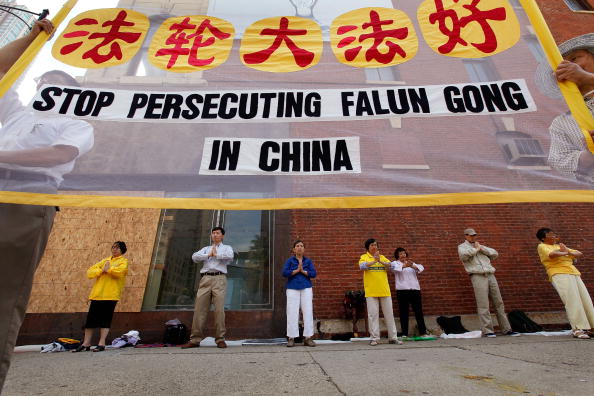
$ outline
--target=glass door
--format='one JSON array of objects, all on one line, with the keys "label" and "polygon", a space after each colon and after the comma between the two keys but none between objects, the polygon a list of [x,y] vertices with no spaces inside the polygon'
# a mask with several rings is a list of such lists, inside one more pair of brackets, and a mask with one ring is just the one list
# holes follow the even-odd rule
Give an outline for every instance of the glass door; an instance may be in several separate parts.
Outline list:
[{"label": "glass door", "polygon": [[210,230],[215,226],[222,226],[226,232],[224,243],[233,247],[235,254],[234,260],[228,268],[228,285],[224,309],[233,311],[252,310],[270,310],[273,306],[272,269],[271,265],[272,247],[271,243],[272,211],[168,210],[162,210],[151,266],[143,303],[143,311],[160,310],[192,310],[194,305],[202,264],[193,263],[191,259],[192,254],[201,248],[210,244]]}]

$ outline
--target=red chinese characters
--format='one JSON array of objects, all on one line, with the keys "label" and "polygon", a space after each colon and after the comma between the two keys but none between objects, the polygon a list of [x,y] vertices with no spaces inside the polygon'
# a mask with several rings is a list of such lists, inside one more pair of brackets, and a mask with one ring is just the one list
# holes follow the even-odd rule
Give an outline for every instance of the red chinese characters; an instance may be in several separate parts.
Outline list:
[{"label": "red chinese characters", "polygon": [[292,53],[296,63],[301,67],[305,67],[311,64],[315,55],[314,53],[301,48],[297,46],[290,36],[306,35],[308,30],[302,29],[289,29],[288,26],[289,22],[287,17],[282,17],[280,20],[280,24],[278,29],[268,28],[262,30],[260,35],[265,36],[275,36],[274,41],[268,48],[255,52],[243,55],[244,61],[249,64],[259,64],[265,62],[275,50],[276,51],[283,42]]},{"label": "red chinese characters", "polygon": [[[423,0],[417,10],[419,26],[429,47],[441,55],[452,57],[479,58],[493,55],[511,48],[520,38],[520,26],[512,8],[507,0]],[[418,51],[418,37],[412,22],[405,12],[392,8],[368,7],[350,11],[335,18],[330,26],[330,42],[335,56],[341,63],[355,67],[376,68],[397,65],[412,59]],[[85,68],[99,68],[119,65],[130,61],[141,47],[149,28],[149,19],[144,15],[129,9],[116,8],[86,11],[73,18],[52,49],[54,57],[70,65]],[[230,22],[212,16],[192,15],[169,18],[160,25],[153,36],[146,56],[155,67],[171,72],[187,73],[214,68],[226,62],[233,46],[236,31]],[[256,21],[243,32],[240,48],[240,59],[246,67],[269,72],[288,72],[305,70],[317,64],[323,52],[322,29],[313,18],[279,16]]]},{"label": "red chinese characters", "polygon": [[[430,15],[429,19],[432,24],[437,23],[441,32],[448,37],[448,41],[438,48],[440,53],[450,53],[457,44],[468,45],[466,41],[461,38],[460,34],[462,29],[472,22],[478,23],[484,34],[484,41],[481,43],[470,43],[476,48],[485,53],[492,53],[497,47],[497,39],[493,30],[489,24],[488,20],[496,20],[500,21],[505,20],[506,16],[505,8],[501,7],[489,10],[480,10],[477,6],[481,0],[473,0],[471,4],[462,6],[471,12],[471,14],[460,18],[454,9],[444,10],[442,0],[435,0],[436,11]],[[448,21],[452,28],[448,28]],[[458,0],[453,1],[458,2]]]},{"label": "red chinese characters", "polygon": [[443,55],[461,57],[481,57],[495,54],[512,46],[519,38],[519,26],[516,18],[507,1],[493,0],[426,0],[419,8],[418,15],[420,24],[427,43],[437,52]]},{"label": "red chinese characters", "polygon": [[[411,21],[402,11],[386,8],[366,8],[349,12],[336,18],[331,27],[333,50],[337,58],[343,63],[359,67],[380,67],[398,64],[410,59],[416,54],[418,47],[418,40]],[[358,24],[351,23],[355,21],[366,21]]]},{"label": "red chinese characters", "polygon": [[150,61],[156,66],[163,69],[181,72],[188,72],[207,69],[220,65],[227,60],[233,42],[234,28],[229,22],[213,17],[199,16],[171,18],[164,22],[155,34],[149,50],[151,56]]},{"label": "red chinese characters", "polygon": [[63,61],[74,66],[89,68],[112,66],[124,63],[130,60],[139,49],[148,28],[148,19],[143,15],[132,10],[120,9],[104,9],[80,14],[77,18],[73,19],[65,31],[58,39],[53,49],[54,56]]},{"label": "red chinese characters", "polygon": [[265,71],[280,72],[303,70],[312,66],[318,62],[322,51],[322,33],[320,27],[309,19],[296,17],[282,17],[278,18],[270,18],[258,21],[247,28],[242,41],[240,52],[242,61],[246,66]]}]

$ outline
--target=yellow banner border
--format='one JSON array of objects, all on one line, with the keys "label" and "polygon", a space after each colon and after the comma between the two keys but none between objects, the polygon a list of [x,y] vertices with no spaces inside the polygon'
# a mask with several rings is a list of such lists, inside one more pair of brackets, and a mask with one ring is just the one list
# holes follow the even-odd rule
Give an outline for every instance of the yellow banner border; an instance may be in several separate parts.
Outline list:
[{"label": "yellow banner border", "polygon": [[182,209],[258,210],[319,209],[344,209],[365,208],[442,206],[488,204],[531,203],[578,203],[594,203],[594,190],[538,190],[534,191],[507,191],[410,195],[327,197],[273,198],[251,199],[186,198],[168,198],[150,197],[48,194],[0,191],[0,202],[22,204],[75,207],[130,208]]},{"label": "yellow banner border", "polygon": [[[179,209],[267,210],[300,209],[336,209],[359,208],[440,206],[459,205],[552,202],[594,202],[594,190],[539,190],[537,191],[509,191],[386,196],[273,198],[252,199],[162,198],[153,197],[44,194],[0,191],[0,202],[38,205],[82,207]],[[562,59],[556,44],[537,5],[534,0],[520,0],[540,41],[551,67],[555,69]],[[582,129],[589,149],[594,153],[594,143],[587,130],[594,130],[594,120],[574,83],[559,83],[560,89],[573,115]],[[43,32],[34,41],[0,81],[0,97],[15,82],[40,50],[49,37]],[[76,4],[78,0],[68,0],[52,21],[56,28]]]},{"label": "yellow banner border", "polygon": [[[571,82],[562,82],[558,84],[562,94],[573,116],[581,129],[590,152],[594,153],[594,142],[591,135],[588,131],[594,131],[594,118],[585,103],[582,96],[575,83]],[[519,0],[526,13],[531,23],[540,42],[552,70],[555,70],[559,64],[563,59],[543,16],[534,0]]]}]

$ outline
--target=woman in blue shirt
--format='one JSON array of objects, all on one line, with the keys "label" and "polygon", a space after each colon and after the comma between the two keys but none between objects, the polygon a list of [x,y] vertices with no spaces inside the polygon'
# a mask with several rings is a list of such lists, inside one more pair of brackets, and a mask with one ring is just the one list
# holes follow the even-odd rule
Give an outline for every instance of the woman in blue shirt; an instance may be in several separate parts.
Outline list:
[{"label": "woman in blue shirt", "polygon": [[311,279],[316,277],[316,271],[312,261],[308,258],[304,256],[304,243],[300,240],[296,240],[293,245],[293,249],[294,255],[285,262],[283,272],[283,276],[288,278],[286,287],[287,303],[286,311],[287,315],[287,332],[288,340],[287,347],[293,347],[295,344],[294,339],[299,336],[299,331],[298,324],[300,307],[302,312],[304,327],[303,336],[305,337],[304,346],[316,347],[316,343],[310,338],[314,335],[312,298],[313,300],[313,296]]}]

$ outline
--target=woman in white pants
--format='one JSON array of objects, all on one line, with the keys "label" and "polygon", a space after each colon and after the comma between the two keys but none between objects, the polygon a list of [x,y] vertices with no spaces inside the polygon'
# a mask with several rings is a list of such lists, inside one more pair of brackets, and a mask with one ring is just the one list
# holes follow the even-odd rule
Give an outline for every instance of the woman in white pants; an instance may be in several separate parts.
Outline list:
[{"label": "woman in white pants", "polygon": [[305,346],[315,347],[316,345],[312,338],[314,333],[312,300],[313,296],[311,279],[316,277],[316,271],[312,261],[308,258],[304,256],[304,243],[300,240],[296,240],[293,245],[293,251],[294,255],[285,262],[283,272],[283,276],[287,278],[287,288],[286,292],[287,298],[286,310],[287,316],[287,332],[288,340],[287,347],[291,347],[295,346],[294,338],[299,337],[299,329],[298,325],[299,317],[299,310],[301,309],[304,327],[303,333]]}]

